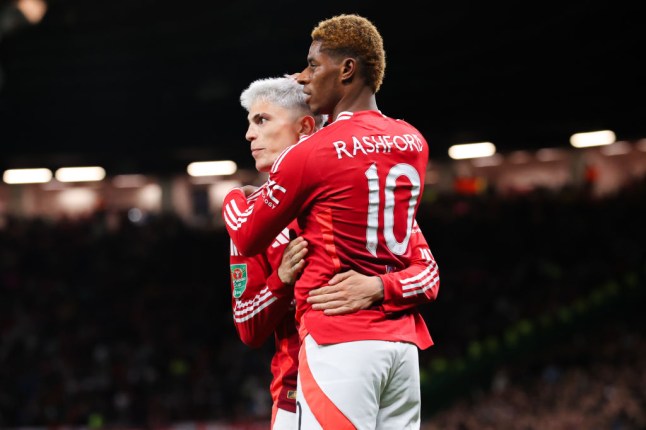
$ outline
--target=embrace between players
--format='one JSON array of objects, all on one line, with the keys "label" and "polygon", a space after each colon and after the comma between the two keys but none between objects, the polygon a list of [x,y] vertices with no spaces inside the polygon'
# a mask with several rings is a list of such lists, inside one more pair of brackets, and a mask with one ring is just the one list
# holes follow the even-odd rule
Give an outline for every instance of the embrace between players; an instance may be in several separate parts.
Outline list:
[{"label": "embrace between players", "polygon": [[223,202],[223,216],[231,241],[231,285],[235,327],[245,344],[258,347],[273,333],[276,347],[271,366],[272,430],[295,429],[419,429],[421,406],[418,351],[434,344],[417,306],[435,300],[439,287],[439,274],[436,262],[415,219],[423,189],[429,149],[421,133],[405,121],[389,118],[379,111],[375,100],[386,70],[382,36],[370,21],[357,15],[341,15],[322,21],[314,28],[305,70],[291,76],[257,80],[241,93],[241,103],[248,113],[247,139],[258,170],[269,173],[268,181],[256,190],[246,186],[229,191]]}]

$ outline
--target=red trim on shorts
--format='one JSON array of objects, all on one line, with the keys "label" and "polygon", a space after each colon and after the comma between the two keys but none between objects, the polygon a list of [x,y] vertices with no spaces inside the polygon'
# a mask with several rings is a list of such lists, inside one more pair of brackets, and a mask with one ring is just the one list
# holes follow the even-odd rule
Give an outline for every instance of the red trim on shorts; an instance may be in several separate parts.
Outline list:
[{"label": "red trim on shorts", "polygon": [[302,387],[302,391],[308,406],[318,422],[324,429],[347,430],[356,430],[356,428],[350,421],[323,392],[314,378],[308,364],[305,345],[302,345],[299,355],[299,374]]},{"label": "red trim on shorts", "polygon": [[272,406],[272,411],[271,420],[270,429],[273,429],[276,418],[277,413],[278,411],[277,402],[274,402]]}]

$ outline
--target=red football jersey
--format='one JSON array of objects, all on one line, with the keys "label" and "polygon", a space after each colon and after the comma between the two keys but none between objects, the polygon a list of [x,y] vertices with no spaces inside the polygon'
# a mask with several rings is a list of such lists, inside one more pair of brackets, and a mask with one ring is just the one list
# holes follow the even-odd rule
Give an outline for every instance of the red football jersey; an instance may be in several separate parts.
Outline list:
[{"label": "red football jersey", "polygon": [[[271,368],[273,377],[270,388],[273,403],[279,408],[295,412],[295,393],[299,346],[300,342],[296,325],[293,302],[293,289],[280,281],[276,272],[289,239],[288,227],[277,236],[265,253],[249,257],[242,256],[232,242],[230,262],[231,272],[232,304],[234,315],[234,323],[240,337],[244,343],[252,347],[260,347],[273,332],[275,341],[276,351],[272,359]],[[384,286],[383,308],[388,311],[401,311],[417,304],[419,298],[432,300],[436,298],[439,288],[439,274],[437,265],[424,237],[415,223],[411,237],[410,244],[414,258],[411,265],[403,271],[380,275]],[[290,227],[298,234],[298,227],[291,223]]]},{"label": "red football jersey", "polygon": [[[296,386],[300,340],[295,324],[295,310],[292,285],[283,284],[277,273],[284,250],[289,241],[289,231],[286,227],[264,252],[251,257],[241,256],[232,241],[230,249],[230,262],[232,303],[234,323],[239,336],[244,343],[252,347],[260,347],[273,333],[275,345],[275,351],[271,364],[272,379],[270,387],[270,391],[274,406],[296,413]],[[298,232],[295,222],[292,227]]]},{"label": "red football jersey", "polygon": [[245,255],[254,255],[262,251],[283,228],[296,219],[309,245],[306,268],[295,286],[297,317],[303,333],[310,333],[320,345],[357,340],[387,340],[413,342],[423,349],[431,345],[432,341],[422,317],[413,305],[433,300],[434,289],[416,286],[420,282],[432,282],[432,276],[416,279],[412,276],[404,277],[399,284],[401,303],[385,301],[368,309],[342,316],[325,316],[321,311],[313,311],[306,301],[308,291],[325,285],[334,274],[351,269],[367,275],[382,275],[403,270],[412,265],[416,258],[410,243],[415,227],[415,217],[423,189],[428,157],[428,145],[419,131],[405,121],[389,118],[376,110],[340,114],[334,122],[285,150],[274,163],[267,182],[248,203],[241,189],[233,189],[225,199],[223,213],[228,231],[237,248]]}]

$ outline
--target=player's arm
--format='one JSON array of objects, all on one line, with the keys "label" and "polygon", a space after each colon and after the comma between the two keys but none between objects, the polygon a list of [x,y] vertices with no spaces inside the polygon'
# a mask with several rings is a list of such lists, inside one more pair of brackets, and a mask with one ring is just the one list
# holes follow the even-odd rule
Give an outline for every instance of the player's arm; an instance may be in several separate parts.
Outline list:
[{"label": "player's arm", "polygon": [[385,310],[390,312],[402,310],[417,305],[430,302],[436,299],[439,291],[440,281],[438,265],[423,234],[416,221],[411,235],[410,244],[412,251],[412,260],[408,267],[400,271],[377,276],[382,280],[384,289],[383,306]]},{"label": "player's arm", "polygon": [[257,191],[247,198],[242,188],[235,188],[226,195],[223,204],[223,216],[228,233],[238,249],[243,255],[250,256],[263,252],[281,230],[289,224],[298,214],[309,191],[303,183],[304,176],[301,170],[303,163],[287,152],[295,147],[290,147],[279,156],[278,160],[275,164],[266,183]]},{"label": "player's arm", "polygon": [[268,337],[272,335],[276,327],[287,315],[293,300],[293,284],[304,265],[303,258],[307,252],[306,243],[301,237],[288,244],[284,251],[281,263],[277,270],[272,270],[265,255],[261,254],[251,257],[245,257],[239,254],[233,244],[230,260],[231,276],[232,301],[234,324],[241,340],[250,347],[260,347]]},{"label": "player's arm", "polygon": [[439,272],[434,258],[423,235],[415,222],[410,244],[412,251],[412,259],[407,269],[378,276],[367,276],[352,270],[335,275],[326,286],[311,291],[308,301],[315,310],[323,310],[326,315],[339,315],[355,312],[361,309],[366,309],[377,303],[381,303],[384,309],[389,312],[401,311],[436,299],[439,288]]}]

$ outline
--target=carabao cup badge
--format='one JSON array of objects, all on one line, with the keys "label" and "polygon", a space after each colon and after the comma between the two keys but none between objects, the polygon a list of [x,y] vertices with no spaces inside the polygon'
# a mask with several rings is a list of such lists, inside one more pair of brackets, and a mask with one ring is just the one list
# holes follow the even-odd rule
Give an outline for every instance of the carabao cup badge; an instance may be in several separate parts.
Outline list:
[{"label": "carabao cup badge", "polygon": [[233,264],[230,265],[232,284],[233,282],[233,298],[239,298],[245,290],[247,285],[247,264]]}]

